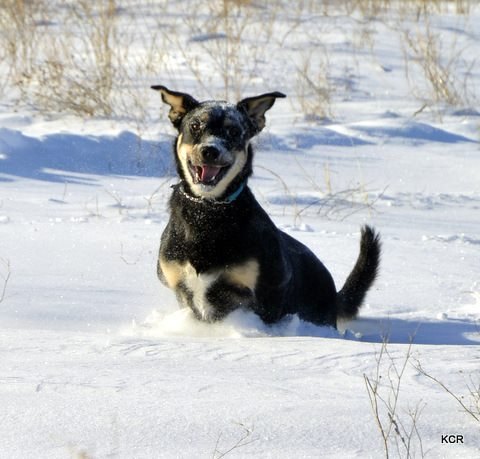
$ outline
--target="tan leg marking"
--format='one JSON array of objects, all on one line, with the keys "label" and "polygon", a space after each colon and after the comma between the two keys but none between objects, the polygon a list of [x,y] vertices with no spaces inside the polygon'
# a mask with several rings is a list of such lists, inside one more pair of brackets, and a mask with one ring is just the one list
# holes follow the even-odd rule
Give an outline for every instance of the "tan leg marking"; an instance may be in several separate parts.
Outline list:
[{"label": "tan leg marking", "polygon": [[246,287],[253,291],[256,286],[259,274],[259,264],[257,260],[252,259],[242,264],[235,265],[226,268],[225,272],[225,276],[228,281],[234,284]]},{"label": "tan leg marking", "polygon": [[161,258],[159,261],[160,268],[164,278],[167,284],[170,288],[175,289],[179,282],[184,278],[185,274],[185,270],[184,266],[180,263],[176,261],[168,261]]}]

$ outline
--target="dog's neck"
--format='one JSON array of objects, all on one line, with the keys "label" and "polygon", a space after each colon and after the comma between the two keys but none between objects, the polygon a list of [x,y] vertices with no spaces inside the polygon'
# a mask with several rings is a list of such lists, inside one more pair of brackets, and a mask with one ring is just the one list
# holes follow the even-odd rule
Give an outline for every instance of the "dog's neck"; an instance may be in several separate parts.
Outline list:
[{"label": "dog's neck", "polygon": [[189,193],[185,189],[185,182],[183,181],[176,185],[174,185],[171,187],[177,190],[186,198],[191,201],[198,203],[208,203],[222,205],[227,205],[231,204],[241,195],[245,188],[248,180],[244,179],[234,192],[230,194],[225,198],[221,200],[202,197],[196,197]]}]

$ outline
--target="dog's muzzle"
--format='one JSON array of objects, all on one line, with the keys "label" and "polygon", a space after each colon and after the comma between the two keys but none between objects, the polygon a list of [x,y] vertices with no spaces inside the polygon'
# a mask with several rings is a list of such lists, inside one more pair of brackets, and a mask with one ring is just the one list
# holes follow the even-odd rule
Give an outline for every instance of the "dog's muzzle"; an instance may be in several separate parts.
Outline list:
[{"label": "dog's muzzle", "polygon": [[222,151],[215,146],[207,145],[200,148],[198,152],[198,159],[193,161],[189,160],[188,167],[189,165],[190,172],[195,183],[207,185],[215,185],[227,171],[230,165],[224,162],[222,156]]},{"label": "dog's muzzle", "polygon": [[200,153],[205,163],[213,163],[217,162],[219,158],[221,153],[219,149],[217,147],[213,146],[204,146],[200,151]]}]

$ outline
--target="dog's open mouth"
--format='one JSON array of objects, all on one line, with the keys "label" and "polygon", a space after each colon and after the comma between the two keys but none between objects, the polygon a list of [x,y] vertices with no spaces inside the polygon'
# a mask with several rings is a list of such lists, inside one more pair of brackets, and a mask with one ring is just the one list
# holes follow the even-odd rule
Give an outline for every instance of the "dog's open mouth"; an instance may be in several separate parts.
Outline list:
[{"label": "dog's open mouth", "polygon": [[226,165],[209,165],[205,164],[199,165],[194,165],[189,160],[188,166],[193,179],[194,183],[213,186],[217,184],[225,174],[230,166]]}]

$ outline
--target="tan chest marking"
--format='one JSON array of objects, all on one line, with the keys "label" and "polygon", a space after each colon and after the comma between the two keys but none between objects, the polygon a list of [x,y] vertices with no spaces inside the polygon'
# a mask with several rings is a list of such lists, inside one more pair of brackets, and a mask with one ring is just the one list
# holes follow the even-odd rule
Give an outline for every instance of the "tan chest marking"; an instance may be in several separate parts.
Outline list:
[{"label": "tan chest marking", "polygon": [[182,263],[160,259],[159,262],[165,281],[170,288],[176,290],[180,282],[191,292],[194,305],[196,309],[204,319],[208,319],[214,310],[214,306],[210,304],[207,298],[207,292],[209,288],[217,279],[221,278],[225,279],[228,283],[233,285],[247,288],[254,292],[259,274],[259,263],[253,259],[241,264],[229,266],[224,269],[214,270],[204,273],[198,274],[190,263]]},{"label": "tan chest marking", "polygon": [[259,273],[259,264],[257,260],[251,259],[244,263],[228,266],[223,270],[217,270],[213,272],[198,275],[193,267],[189,262],[181,263],[177,261],[170,261],[160,258],[159,262],[161,270],[167,284],[170,288],[175,289],[182,280],[187,286],[197,283],[198,279],[203,277],[208,278],[210,282],[204,282],[203,284],[208,286],[219,277],[223,275],[227,281],[235,285],[246,287],[253,291],[255,289]]}]

